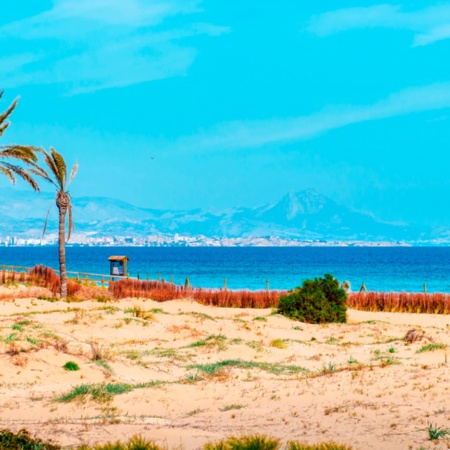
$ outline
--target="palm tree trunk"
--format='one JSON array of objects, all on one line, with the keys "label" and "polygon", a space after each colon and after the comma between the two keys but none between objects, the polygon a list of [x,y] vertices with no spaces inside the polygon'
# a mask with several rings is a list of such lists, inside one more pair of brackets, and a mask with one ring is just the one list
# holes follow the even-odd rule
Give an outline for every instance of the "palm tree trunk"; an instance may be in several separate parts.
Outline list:
[{"label": "palm tree trunk", "polygon": [[65,245],[65,222],[67,207],[63,202],[57,200],[57,204],[59,212],[59,236],[58,240],[59,246],[59,255],[60,277],[60,298],[64,300],[67,296],[67,275],[66,268]]}]

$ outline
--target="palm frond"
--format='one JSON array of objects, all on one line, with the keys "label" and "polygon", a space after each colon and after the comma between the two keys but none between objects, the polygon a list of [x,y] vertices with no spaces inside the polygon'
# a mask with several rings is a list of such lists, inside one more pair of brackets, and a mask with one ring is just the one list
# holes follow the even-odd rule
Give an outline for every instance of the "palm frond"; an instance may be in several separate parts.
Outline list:
[{"label": "palm frond", "polygon": [[50,149],[52,158],[53,158],[54,164],[57,170],[57,174],[55,174],[57,177],[59,181],[60,185],[63,190],[65,190],[67,177],[67,173],[66,164],[64,159],[61,154],[60,154],[53,148]]},{"label": "palm frond", "polygon": [[50,170],[54,177],[53,184],[58,187],[56,188],[61,188],[60,184],[59,183],[58,170],[50,154],[44,150],[42,150],[43,156],[44,161]]},{"label": "palm frond", "polygon": [[69,179],[67,183],[67,187],[71,182],[72,180],[75,176],[78,170],[78,162],[77,160],[72,168],[71,173]]},{"label": "palm frond", "polygon": [[[0,125],[4,125],[4,123],[8,117],[12,112],[15,108],[17,104],[18,100],[19,99],[15,99],[5,112],[0,114]],[[3,128],[6,129],[6,128],[9,124],[7,122],[6,127]],[[2,133],[4,131],[3,129]],[[1,133],[0,135],[1,137]]]},{"label": "palm frond", "polygon": [[15,186],[16,183],[16,179],[10,169],[7,168],[2,166],[1,162],[0,165],[0,173],[1,173],[7,177]]},{"label": "palm frond", "polygon": [[32,146],[28,146],[20,145],[12,144],[14,145],[0,146],[0,158],[13,158],[23,162],[27,164],[36,164],[38,159],[37,155],[40,151],[40,149],[36,147]]},{"label": "palm frond", "polygon": [[59,187],[49,175],[42,167],[38,166],[35,166],[28,169],[29,172],[42,178],[46,181],[52,184],[58,189]]},{"label": "palm frond", "polygon": [[19,176],[20,177],[30,185],[35,191],[39,191],[40,189],[37,183],[34,179],[30,174],[28,170],[15,165],[9,163],[3,162],[2,164],[3,168]]},{"label": "palm frond", "polygon": [[10,124],[9,122],[5,122],[2,124],[0,124],[0,138],[4,132],[8,127]]},{"label": "palm frond", "polygon": [[47,212],[46,218],[45,219],[43,231],[42,235],[42,239],[44,237],[47,227],[48,222],[48,218],[51,210],[52,204],[50,204],[50,206]]}]

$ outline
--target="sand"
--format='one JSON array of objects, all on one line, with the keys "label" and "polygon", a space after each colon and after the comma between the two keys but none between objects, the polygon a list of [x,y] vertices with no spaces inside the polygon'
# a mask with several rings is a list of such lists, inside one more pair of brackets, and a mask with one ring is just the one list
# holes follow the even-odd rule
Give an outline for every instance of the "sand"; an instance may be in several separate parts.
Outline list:
[{"label": "sand", "polygon": [[[386,449],[450,448],[444,439],[432,445],[426,430],[430,423],[445,427],[450,421],[449,393],[450,377],[445,346],[450,344],[450,316],[394,313],[376,313],[348,310],[348,324],[312,325],[296,322],[275,314],[271,309],[257,310],[208,307],[189,300],[158,303],[148,300],[131,299],[106,303],[87,301],[79,303],[53,302],[26,297],[28,291],[21,287],[0,287],[0,386],[0,427],[15,430],[26,428],[34,435],[64,445],[90,444],[127,439],[134,434],[140,434],[170,448],[199,449],[205,443],[234,435],[263,433],[286,441],[291,440],[315,443],[331,440],[349,445],[354,449]],[[78,386],[107,383],[127,385],[128,391],[95,399],[90,395],[80,396],[69,402],[57,401]],[[410,329],[419,329],[425,336],[410,344],[403,339]],[[62,366],[69,361],[77,363],[80,371],[67,371]]]}]

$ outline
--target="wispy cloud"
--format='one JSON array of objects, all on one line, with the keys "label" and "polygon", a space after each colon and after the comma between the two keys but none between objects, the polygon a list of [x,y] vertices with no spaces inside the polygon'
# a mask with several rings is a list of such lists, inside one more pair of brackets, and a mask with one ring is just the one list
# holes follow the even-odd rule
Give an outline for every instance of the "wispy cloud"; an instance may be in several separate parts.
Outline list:
[{"label": "wispy cloud", "polygon": [[180,28],[162,29],[161,24],[174,16],[199,14],[201,0],[157,0],[150,2],[143,0],[54,0],[53,8],[38,15],[0,27],[0,44],[4,49],[15,48],[14,53],[0,56],[0,70],[3,74],[2,87],[13,87],[30,84],[60,84],[71,93],[88,92],[106,88],[122,86],[185,74],[197,54],[196,49],[183,44],[182,40],[197,35],[217,36],[228,31],[227,28],[205,23],[189,22]]},{"label": "wispy cloud", "polygon": [[424,46],[442,40],[450,38],[450,4],[444,3],[439,5],[426,8],[421,10],[406,12],[399,6],[384,4],[367,7],[361,7],[335,10],[313,17],[308,28],[309,31],[323,37],[350,29],[383,27],[392,29],[407,30],[414,32],[413,46]]},{"label": "wispy cloud", "polygon": [[211,129],[192,136],[180,138],[175,143],[167,144],[181,151],[190,151],[194,148],[201,152],[246,149],[264,146],[269,144],[290,142],[308,139],[331,130],[354,124],[370,121],[378,120],[426,111],[450,108],[450,82],[410,88],[394,94],[372,105],[338,106],[331,107],[312,115],[286,119],[281,119],[224,123]]}]

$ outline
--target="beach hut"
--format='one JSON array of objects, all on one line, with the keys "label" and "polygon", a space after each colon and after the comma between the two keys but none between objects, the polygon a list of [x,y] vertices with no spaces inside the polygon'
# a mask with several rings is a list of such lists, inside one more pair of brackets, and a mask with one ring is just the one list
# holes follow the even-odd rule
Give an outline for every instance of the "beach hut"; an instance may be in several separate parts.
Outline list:
[{"label": "beach hut", "polygon": [[127,264],[129,260],[130,259],[126,256],[111,256],[107,259],[110,261],[110,274],[116,276],[128,276],[128,273]]}]

